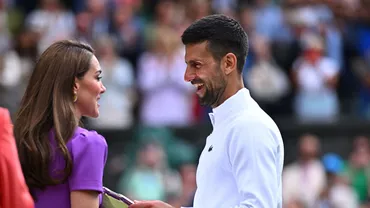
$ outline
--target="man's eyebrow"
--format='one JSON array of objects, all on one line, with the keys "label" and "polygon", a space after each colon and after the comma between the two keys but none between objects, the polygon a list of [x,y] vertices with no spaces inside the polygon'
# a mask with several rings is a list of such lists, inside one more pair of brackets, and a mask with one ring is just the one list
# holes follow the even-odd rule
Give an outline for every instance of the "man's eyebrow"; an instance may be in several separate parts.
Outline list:
[{"label": "man's eyebrow", "polygon": [[185,61],[185,63],[190,64],[201,64],[202,62],[198,60],[188,60],[190,61]]},{"label": "man's eyebrow", "polygon": [[102,72],[102,70],[98,70],[99,71],[95,71],[97,72],[95,73],[100,75]]}]

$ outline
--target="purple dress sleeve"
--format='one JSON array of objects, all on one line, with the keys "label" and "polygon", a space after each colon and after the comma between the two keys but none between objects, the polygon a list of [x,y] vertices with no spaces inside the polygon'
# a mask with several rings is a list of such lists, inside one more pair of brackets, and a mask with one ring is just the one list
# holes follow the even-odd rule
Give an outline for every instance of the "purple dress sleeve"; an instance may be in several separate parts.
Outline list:
[{"label": "purple dress sleeve", "polygon": [[107,156],[107,144],[104,138],[95,131],[88,131],[84,129],[83,130],[79,129],[81,131],[71,142],[71,150],[73,163],[73,167],[72,172],[69,178],[69,183],[70,191],[83,190],[97,191],[101,193],[103,192],[103,177],[104,167],[106,162]]}]

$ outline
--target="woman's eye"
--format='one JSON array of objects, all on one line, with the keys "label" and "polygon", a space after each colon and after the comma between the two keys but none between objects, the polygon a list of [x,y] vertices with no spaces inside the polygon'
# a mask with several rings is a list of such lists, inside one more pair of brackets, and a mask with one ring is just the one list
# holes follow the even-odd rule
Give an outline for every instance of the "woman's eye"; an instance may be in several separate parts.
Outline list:
[{"label": "woman's eye", "polygon": [[98,79],[97,80],[99,81],[103,78],[100,76],[96,78]]}]

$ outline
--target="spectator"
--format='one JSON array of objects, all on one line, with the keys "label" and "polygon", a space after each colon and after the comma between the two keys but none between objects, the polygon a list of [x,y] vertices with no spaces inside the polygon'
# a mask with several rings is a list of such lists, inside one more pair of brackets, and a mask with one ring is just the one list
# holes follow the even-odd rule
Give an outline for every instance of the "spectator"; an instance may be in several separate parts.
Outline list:
[{"label": "spectator", "polygon": [[295,114],[301,121],[310,122],[314,121],[317,122],[330,122],[335,121],[339,113],[339,103],[336,90],[337,86],[339,71],[338,64],[333,60],[324,56],[323,52],[324,48],[322,37],[312,33],[306,33],[302,37],[302,42],[304,51],[302,55],[295,61],[292,73],[294,82],[296,87],[295,108]]},{"label": "spectator", "polygon": [[[154,142],[144,143],[137,153],[137,164],[131,167],[129,171],[120,178],[119,191],[134,199],[143,200],[166,200],[168,196],[174,194],[173,191],[182,190],[177,186],[181,186],[179,176],[174,172],[168,169],[166,156],[162,146]],[[176,189],[173,189],[174,185]]]},{"label": "spectator", "polygon": [[86,11],[83,11],[75,15],[76,26],[76,30],[74,36],[74,38],[80,41],[89,43],[93,43],[94,41],[92,31],[92,17],[90,13]]},{"label": "spectator", "polygon": [[64,39],[68,39],[72,38],[75,32],[75,19],[72,12],[63,8],[62,3],[58,0],[41,0],[40,7],[30,13],[26,20],[26,26],[33,31],[38,33],[39,39],[38,52],[41,53],[51,44],[56,41]]},{"label": "spectator", "polygon": [[344,165],[342,160],[340,156],[336,154],[332,153],[328,153],[323,156],[322,162],[325,168],[327,179],[327,184],[325,188],[321,194],[316,206],[319,208],[327,208],[331,207],[340,208],[358,208],[359,206],[357,196],[350,186],[349,186],[345,180],[341,175]]},{"label": "spectator", "polygon": [[8,98],[6,99],[0,99],[0,105],[6,107],[10,111],[12,115],[16,112],[18,108],[29,78],[33,69],[36,58],[38,54],[36,37],[35,33],[29,30],[24,29],[18,33],[15,37],[12,45],[13,47],[4,54],[0,71],[0,96]]},{"label": "spectator", "polygon": [[313,135],[307,134],[302,136],[299,140],[299,144],[298,149],[299,151],[298,160],[292,164],[286,166],[283,172],[283,196],[284,204],[287,205],[293,206],[293,202],[303,203],[304,207],[311,208],[317,208],[314,206],[317,199],[325,186],[326,182],[325,171],[323,166],[318,158],[320,143],[319,139]]},{"label": "spectator", "polygon": [[256,32],[257,34],[265,37],[272,41],[279,40],[277,39],[285,38],[287,32],[289,31],[287,26],[284,21],[284,17],[282,9],[278,6],[274,4],[271,0],[255,0],[255,16],[254,21],[255,19]]},{"label": "spectator", "polygon": [[283,106],[278,105],[280,104],[285,96],[289,93],[290,89],[290,83],[288,78],[286,74],[279,67],[275,62],[272,56],[270,47],[270,41],[264,37],[255,35],[252,39],[253,47],[255,54],[255,60],[254,64],[247,74],[245,73],[246,84],[252,95],[265,111],[266,111],[271,115],[275,115],[279,112],[284,111],[282,110]]},{"label": "spectator", "polygon": [[361,204],[366,204],[369,196],[370,172],[370,159],[369,142],[368,138],[364,137],[359,137],[355,139],[352,152],[351,153],[349,159],[345,164],[344,171],[344,175],[348,180],[351,185],[355,191]]},{"label": "spectator", "polygon": [[142,18],[138,17],[135,12],[134,3],[119,4],[114,8],[112,21],[111,32],[113,36],[115,45],[117,49],[118,55],[125,57],[129,60],[136,66],[136,62],[138,57],[144,49],[144,38],[142,34],[144,25]]},{"label": "spectator", "polygon": [[101,115],[97,118],[90,121],[96,128],[121,129],[127,129],[132,126],[134,122],[133,113],[133,108],[136,98],[134,71],[132,64],[124,58],[118,56],[115,45],[109,36],[102,36],[97,41],[97,53],[102,69],[104,69],[102,80],[109,91],[107,91],[105,95],[100,98],[100,109]]},{"label": "spectator", "polygon": [[193,86],[183,81],[183,74],[186,68],[185,62],[183,61],[184,51],[180,44],[180,40],[173,29],[166,28],[158,28],[153,32],[154,39],[151,46],[151,50],[143,54],[139,59],[138,78],[138,86],[143,94],[143,98],[140,111],[140,119],[142,124],[150,126],[189,126],[192,122],[192,110],[191,93],[195,90]]},{"label": "spectator", "polygon": [[102,35],[105,35],[109,33],[109,22],[110,22],[109,18],[108,7],[108,2],[110,1],[100,0],[86,0],[86,11],[90,13],[91,17],[91,31],[93,39],[96,39]]}]

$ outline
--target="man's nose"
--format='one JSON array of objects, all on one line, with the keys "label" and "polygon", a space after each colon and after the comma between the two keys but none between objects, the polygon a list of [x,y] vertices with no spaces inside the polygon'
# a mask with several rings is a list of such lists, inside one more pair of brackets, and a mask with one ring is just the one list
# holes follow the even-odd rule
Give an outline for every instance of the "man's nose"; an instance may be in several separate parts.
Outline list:
[{"label": "man's nose", "polygon": [[195,75],[194,70],[189,69],[189,67],[188,67],[185,72],[184,77],[184,81],[187,82],[191,82],[195,77]]}]

